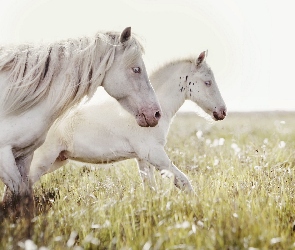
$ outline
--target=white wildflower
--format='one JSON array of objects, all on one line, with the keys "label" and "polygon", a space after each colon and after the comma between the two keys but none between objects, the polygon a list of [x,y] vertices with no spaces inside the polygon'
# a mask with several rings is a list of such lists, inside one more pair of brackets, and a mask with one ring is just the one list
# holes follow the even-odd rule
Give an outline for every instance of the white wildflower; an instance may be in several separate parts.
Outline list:
[{"label": "white wildflower", "polygon": [[143,250],[149,250],[150,249],[152,245],[151,241],[147,241],[144,245],[142,249]]},{"label": "white wildflower", "polygon": [[262,166],[254,166],[254,169],[258,171],[262,169]]},{"label": "white wildflower", "polygon": [[225,141],[225,139],[223,138],[219,138],[219,146],[223,146]]},{"label": "white wildflower", "polygon": [[199,130],[200,131],[197,131],[196,135],[198,139],[201,139],[203,136],[203,132]]},{"label": "white wildflower", "polygon": [[54,239],[54,241],[60,241],[64,238],[61,236],[56,236]]},{"label": "white wildflower", "polygon": [[24,246],[25,246],[24,249],[27,250],[36,250],[39,248],[37,246],[32,240],[28,239],[27,241],[26,239]]},{"label": "white wildflower", "polygon": [[272,238],[270,241],[270,245],[271,243],[272,245],[278,243],[282,241],[282,238],[280,237],[274,237],[276,238]]},{"label": "white wildflower", "polygon": [[67,242],[67,246],[70,247],[72,247],[75,243],[76,239],[78,235],[78,233],[74,231],[72,232],[71,232],[70,236]]},{"label": "white wildflower", "polygon": [[235,143],[233,143],[232,142],[231,147],[235,152],[237,154],[241,151],[240,147]]},{"label": "white wildflower", "polygon": [[278,147],[280,148],[284,148],[286,145],[287,144],[283,141],[280,141]]},{"label": "white wildflower", "polygon": [[199,220],[198,222],[197,220],[197,226],[198,226],[202,228],[204,227],[204,223],[203,222]]},{"label": "white wildflower", "polygon": [[175,228],[181,228],[185,229],[190,227],[190,223],[187,221],[183,221],[185,222],[177,224],[176,223]]},{"label": "white wildflower", "polygon": [[212,147],[216,147],[219,146],[219,140],[218,139],[214,139],[213,144],[212,142]]}]

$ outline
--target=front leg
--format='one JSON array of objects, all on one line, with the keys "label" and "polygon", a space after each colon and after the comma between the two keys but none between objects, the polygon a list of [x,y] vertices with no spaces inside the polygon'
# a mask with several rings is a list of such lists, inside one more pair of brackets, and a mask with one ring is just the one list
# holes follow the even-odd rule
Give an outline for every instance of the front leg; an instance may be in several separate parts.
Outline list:
[{"label": "front leg", "polygon": [[179,170],[171,161],[167,155],[163,147],[159,146],[160,147],[153,147],[149,152],[147,161],[161,171],[163,170],[167,170],[171,172],[174,176],[174,182],[175,186],[183,190],[194,193],[193,189],[186,175]]},{"label": "front leg", "polygon": [[25,187],[24,183],[22,183],[22,178],[18,168],[16,164],[16,162],[10,146],[7,146],[0,149],[0,177],[1,179],[11,192],[16,194],[20,194],[21,192]]},{"label": "front leg", "polygon": [[154,173],[154,167],[149,164],[146,160],[138,159],[137,158],[137,162],[139,169],[140,175],[144,185],[145,187],[145,184],[149,184],[148,185],[151,189],[155,190],[157,189],[156,184]]},{"label": "front leg", "polygon": [[32,159],[33,154],[29,154],[29,155],[17,158],[15,161],[17,167],[21,177],[21,183],[22,188],[17,192],[6,187],[3,199],[4,204],[8,205],[10,207],[14,207],[15,210],[26,216],[31,216],[33,212],[34,205],[33,196],[32,186],[29,180],[29,172],[30,166]]},{"label": "front leg", "polygon": [[25,212],[25,214],[30,215],[32,206],[32,196],[28,180],[28,170],[30,163],[32,157],[30,156],[20,159],[15,160],[11,147],[7,146],[0,149],[0,177],[6,186],[6,188],[3,199],[3,208],[7,211],[20,211],[21,213]]}]

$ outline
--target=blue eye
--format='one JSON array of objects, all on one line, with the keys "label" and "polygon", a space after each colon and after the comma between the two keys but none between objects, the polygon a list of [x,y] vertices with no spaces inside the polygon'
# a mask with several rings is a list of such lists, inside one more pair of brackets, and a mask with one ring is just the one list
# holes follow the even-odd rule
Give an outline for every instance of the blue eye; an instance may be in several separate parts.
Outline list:
[{"label": "blue eye", "polygon": [[132,69],[134,73],[141,73],[141,68],[139,67],[133,67]]},{"label": "blue eye", "polygon": [[211,81],[205,81],[206,86],[211,86]]}]

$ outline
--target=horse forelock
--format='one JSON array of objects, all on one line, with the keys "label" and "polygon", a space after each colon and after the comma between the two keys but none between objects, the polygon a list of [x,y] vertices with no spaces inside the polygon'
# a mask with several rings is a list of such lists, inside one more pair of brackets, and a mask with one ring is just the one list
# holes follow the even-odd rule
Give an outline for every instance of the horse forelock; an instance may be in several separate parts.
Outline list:
[{"label": "horse forelock", "polygon": [[[120,33],[99,33],[92,38],[86,37],[75,39],[70,39],[45,45],[35,45],[27,44],[15,46],[4,47],[0,47],[0,71],[7,71],[9,85],[5,90],[5,95],[1,104],[8,114],[19,113],[24,112],[48,97],[54,84],[61,84],[59,94],[51,94],[50,101],[54,103],[60,108],[59,113],[76,104],[85,96],[92,96],[96,89],[101,83],[104,77],[105,72],[110,68],[114,59],[116,46],[122,46],[128,58],[132,58],[137,53],[143,53],[143,47],[139,41],[133,36],[130,40],[123,44],[119,43]],[[62,80],[57,82],[54,80],[58,77]]]}]

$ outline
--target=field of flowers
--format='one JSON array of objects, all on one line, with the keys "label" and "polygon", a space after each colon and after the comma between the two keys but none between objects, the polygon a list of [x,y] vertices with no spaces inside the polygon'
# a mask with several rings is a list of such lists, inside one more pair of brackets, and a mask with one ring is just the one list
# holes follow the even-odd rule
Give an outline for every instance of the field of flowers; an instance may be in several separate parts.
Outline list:
[{"label": "field of flowers", "polygon": [[[144,249],[271,249],[293,249],[295,245],[295,173],[295,114],[284,112],[267,112],[265,113],[232,113],[223,121],[211,123],[193,114],[178,114],[171,127],[166,147],[166,151],[171,159],[189,178],[196,192],[196,196],[187,194],[174,187],[171,179],[162,177],[160,173],[156,173],[157,191],[147,188],[143,189],[136,165],[132,159],[103,167],[91,166],[78,166],[74,163],[43,177],[35,186],[36,213],[33,219],[0,217],[0,249]],[[0,183],[1,193],[4,185]]]}]

